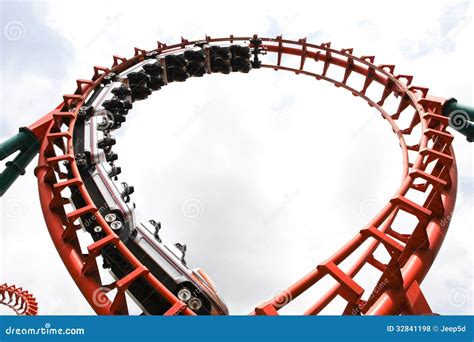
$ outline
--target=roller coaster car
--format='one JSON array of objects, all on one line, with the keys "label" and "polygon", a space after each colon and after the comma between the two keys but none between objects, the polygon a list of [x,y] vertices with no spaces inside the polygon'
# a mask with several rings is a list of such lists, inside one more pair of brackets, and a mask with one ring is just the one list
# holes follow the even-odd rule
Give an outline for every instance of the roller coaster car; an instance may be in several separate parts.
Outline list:
[{"label": "roller coaster car", "polygon": [[[123,182],[120,187],[117,176],[122,171],[113,164],[119,156],[111,150],[117,142],[110,132],[120,127],[125,120],[133,101],[149,95],[152,89],[161,87],[166,81],[184,81],[189,75],[185,69],[189,66],[195,77],[206,71],[206,59],[203,52],[188,52],[189,61],[182,55],[165,57],[166,61],[164,67],[157,61],[147,61],[142,70],[136,69],[125,74],[111,76],[88,100],[81,112],[81,117],[75,130],[74,139],[75,158],[89,195],[109,226],[132,253],[169,291],[173,293],[192,310],[201,315],[228,315],[228,309],[217,293],[215,286],[205,272],[199,269],[191,269],[186,266],[185,258],[186,246],[181,244],[165,245],[158,236],[159,225],[155,222],[147,222],[137,225],[135,218],[135,205],[129,201],[134,188]],[[144,313],[162,315],[168,310],[167,303],[143,278],[139,278],[128,287],[127,292],[137,303]],[[115,279],[121,279],[130,273],[130,265],[116,249],[112,248],[102,251],[103,267],[108,269]],[[92,214],[86,213],[80,219],[81,226],[97,241],[106,236],[102,226],[97,225]],[[78,191],[71,191],[71,203],[74,208],[84,207],[84,201]],[[225,68],[230,68],[229,60],[225,60]]]},{"label": "roller coaster car", "polygon": [[[186,246],[181,244],[169,245],[162,242],[158,235],[158,231],[160,226],[153,221],[148,221],[137,225],[133,240],[135,244],[149,257],[141,259],[147,267],[157,276],[159,280],[168,285],[167,287],[182,301],[187,304],[190,309],[201,315],[228,315],[228,308],[217,292],[215,285],[208,275],[202,269],[189,269],[184,261],[186,249]],[[159,272],[153,272],[156,265],[165,273]],[[170,285],[169,279],[174,283]],[[151,261],[154,265],[148,265]]]}]

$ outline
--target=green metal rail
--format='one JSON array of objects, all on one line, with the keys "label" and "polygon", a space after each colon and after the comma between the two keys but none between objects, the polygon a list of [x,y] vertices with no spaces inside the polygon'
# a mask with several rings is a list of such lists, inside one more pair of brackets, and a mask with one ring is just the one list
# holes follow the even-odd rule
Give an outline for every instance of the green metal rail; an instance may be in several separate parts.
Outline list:
[{"label": "green metal rail", "polygon": [[0,174],[0,198],[4,194],[20,175],[24,175],[28,165],[34,158],[39,151],[40,143],[33,133],[28,128],[20,128],[19,133],[18,133],[0,144],[0,160],[3,160],[18,151],[19,151],[18,155],[12,160],[5,163],[5,169]]}]

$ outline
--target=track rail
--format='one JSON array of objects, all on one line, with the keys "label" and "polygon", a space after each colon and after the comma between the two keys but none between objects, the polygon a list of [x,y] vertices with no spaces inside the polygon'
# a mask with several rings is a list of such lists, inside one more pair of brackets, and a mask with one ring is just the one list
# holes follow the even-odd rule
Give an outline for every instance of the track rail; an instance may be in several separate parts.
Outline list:
[{"label": "track rail", "polygon": [[[451,144],[453,137],[447,130],[448,120],[441,112],[445,100],[427,95],[429,89],[412,85],[412,75],[394,74],[395,65],[375,65],[373,56],[356,57],[351,49],[336,50],[328,43],[318,45],[307,43],[305,39],[294,41],[281,38],[239,37],[212,38],[207,35],[203,41],[189,41],[183,38],[180,43],[168,46],[158,41],[157,54],[176,52],[199,43],[218,44],[243,43],[255,48],[258,40],[261,48],[267,52],[262,67],[304,75],[329,82],[358,96],[380,112],[398,138],[403,157],[403,175],[401,185],[381,211],[347,243],[337,252],[301,279],[270,300],[257,306],[251,314],[274,315],[300,295],[326,277],[331,277],[334,285],[303,313],[312,315],[319,313],[338,296],[343,298],[346,304],[343,314],[357,315],[404,314],[424,314],[432,312],[419,287],[431,266],[446,234],[455,203],[457,180],[456,164]],[[88,302],[98,314],[127,314],[126,290],[138,277],[144,280],[170,304],[166,315],[184,314],[189,316],[194,314],[139,262],[110,228],[87,192],[75,161],[72,140],[78,112],[89,94],[112,72],[117,74],[135,65],[146,57],[147,51],[136,48],[132,58],[114,56],[111,68],[95,67],[91,80],[77,80],[77,89],[72,95],[63,95],[63,102],[54,110],[29,128],[38,138],[42,138],[38,165],[35,170],[43,213],[54,244],[68,270]],[[130,265],[125,277],[110,284],[101,284],[96,259],[105,248],[115,248]],[[82,253],[76,232],[80,227],[75,221],[86,213],[92,214],[106,234],[104,238],[88,246],[87,253]],[[379,280],[371,289],[365,289],[354,280],[363,267],[374,267],[380,274]],[[73,210],[67,208],[68,200],[64,192],[72,189],[79,192],[85,204]],[[389,256],[387,260],[380,260],[373,254],[379,249],[385,249]],[[402,216],[409,216],[413,222],[400,227],[398,220]],[[72,177],[60,169],[63,162],[68,163],[72,173]],[[297,57],[298,65],[290,66],[289,56]],[[115,288],[116,294],[111,298],[104,295]],[[362,82],[358,87],[353,81],[357,75]]]},{"label": "track rail", "polygon": [[32,316],[37,315],[38,309],[38,305],[34,296],[26,290],[24,290],[13,285],[2,284],[0,287],[0,304],[5,305],[12,309],[17,315]]}]

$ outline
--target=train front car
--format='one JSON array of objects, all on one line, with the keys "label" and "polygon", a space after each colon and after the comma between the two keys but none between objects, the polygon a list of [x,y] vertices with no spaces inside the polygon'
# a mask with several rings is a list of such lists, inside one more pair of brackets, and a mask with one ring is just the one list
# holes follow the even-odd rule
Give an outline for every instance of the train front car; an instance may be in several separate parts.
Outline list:
[{"label": "train front car", "polygon": [[210,279],[202,270],[198,269],[193,270],[187,267],[185,259],[186,246],[179,244],[171,245],[163,243],[158,233],[160,228],[160,224],[154,221],[142,222],[137,226],[132,238],[127,242],[127,246],[150,270],[157,278],[166,282],[166,286],[182,301],[187,304],[190,309],[201,315],[228,315],[228,310],[226,304],[219,296],[213,283]]},{"label": "train front car", "polygon": [[192,277],[199,283],[201,288],[205,291],[208,297],[212,298],[214,304],[211,308],[210,315],[228,315],[229,313],[227,306],[223,300],[219,295],[216,287],[214,283],[210,278],[203,270],[198,268],[192,270]]}]

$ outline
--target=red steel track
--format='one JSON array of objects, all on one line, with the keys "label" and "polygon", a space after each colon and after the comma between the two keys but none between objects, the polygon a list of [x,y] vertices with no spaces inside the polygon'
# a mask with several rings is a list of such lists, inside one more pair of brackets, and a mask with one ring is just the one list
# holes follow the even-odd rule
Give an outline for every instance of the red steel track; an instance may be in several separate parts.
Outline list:
[{"label": "red steel track", "polygon": [[[444,240],[455,203],[457,184],[456,162],[451,144],[454,137],[447,131],[448,118],[440,114],[445,100],[428,95],[428,89],[412,85],[413,76],[394,73],[395,65],[375,65],[373,56],[356,57],[351,49],[336,50],[328,43],[318,45],[307,43],[305,38],[297,41],[285,40],[280,36],[276,38],[260,38],[267,53],[262,67],[304,75],[329,82],[361,98],[378,110],[398,137],[403,157],[403,176],[401,185],[381,211],[337,252],[312,270],[300,280],[270,300],[256,307],[252,314],[261,315],[277,315],[279,310],[325,278],[330,277],[334,285],[319,298],[315,298],[304,314],[318,314],[337,297],[342,297],[346,303],[343,314],[353,315],[430,314],[431,310],[420,289],[420,285],[430,268]],[[193,316],[194,312],[177,298],[135,258],[108,225],[87,192],[75,161],[72,140],[77,113],[89,95],[109,72],[119,73],[142,61],[148,51],[136,48],[134,55],[130,59],[114,56],[111,68],[96,66],[91,80],[77,80],[77,89],[72,95],[63,95],[63,101],[56,109],[28,128],[42,141],[38,165],[35,170],[44,217],[54,244],[73,279],[95,312],[102,315],[127,314],[126,291],[129,285],[138,278],[142,278],[170,304],[166,315],[184,314]],[[132,267],[127,276],[110,284],[102,284],[96,259],[103,248],[115,248]],[[82,253],[76,232],[80,227],[76,220],[86,213],[92,213],[106,234],[104,238],[87,246],[87,253]],[[379,281],[369,288],[363,288],[354,278],[365,267],[375,268],[380,274]],[[73,210],[68,207],[67,190],[76,185],[86,205]],[[157,53],[178,51],[203,41],[188,41],[183,38],[180,43],[168,46],[158,42]],[[239,37],[211,38],[206,36],[205,42],[213,44],[245,43],[252,46],[249,42],[253,37]],[[61,162],[68,162],[72,171],[72,178],[61,170]],[[386,250],[388,257],[382,261],[373,254],[380,249]],[[118,290],[112,298],[106,297],[105,293],[114,289]],[[398,220],[401,216],[410,217],[400,224]],[[298,65],[290,66],[291,55]],[[358,77],[361,86],[355,85]]]},{"label": "red steel track", "polygon": [[17,315],[33,316],[37,314],[38,308],[37,302],[33,295],[26,290],[24,290],[13,285],[2,284],[0,287],[0,304],[5,305],[12,309]]}]

